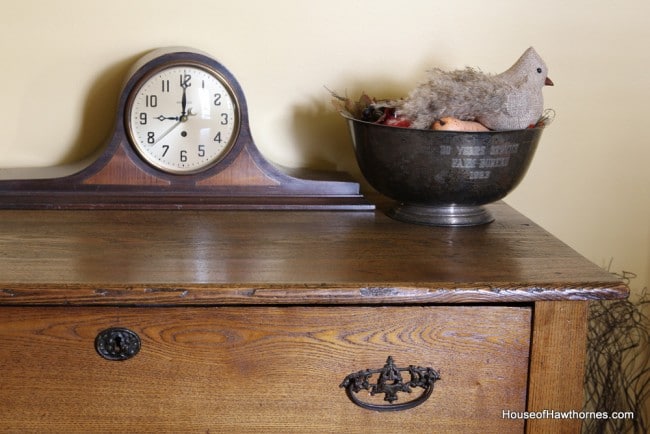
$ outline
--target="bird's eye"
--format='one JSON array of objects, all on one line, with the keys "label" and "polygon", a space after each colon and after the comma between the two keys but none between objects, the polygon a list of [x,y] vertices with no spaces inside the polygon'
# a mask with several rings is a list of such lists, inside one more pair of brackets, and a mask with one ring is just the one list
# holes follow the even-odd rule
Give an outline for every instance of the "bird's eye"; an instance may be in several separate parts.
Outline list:
[{"label": "bird's eye", "polygon": [[538,67],[537,70],[538,73],[542,73],[542,68],[540,67]]}]

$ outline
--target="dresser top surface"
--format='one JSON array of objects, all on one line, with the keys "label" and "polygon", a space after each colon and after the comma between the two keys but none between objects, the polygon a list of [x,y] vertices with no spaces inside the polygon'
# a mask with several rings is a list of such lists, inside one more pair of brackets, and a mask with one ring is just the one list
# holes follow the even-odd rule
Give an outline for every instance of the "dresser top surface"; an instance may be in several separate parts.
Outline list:
[{"label": "dresser top surface", "polygon": [[626,297],[628,289],[619,279],[596,266],[506,204],[500,202],[489,207],[497,220],[488,225],[466,228],[443,228],[406,224],[388,218],[381,212],[265,211],[0,211],[0,304],[135,304],[139,305],[214,304],[335,304],[521,302],[544,300],[579,300]]}]

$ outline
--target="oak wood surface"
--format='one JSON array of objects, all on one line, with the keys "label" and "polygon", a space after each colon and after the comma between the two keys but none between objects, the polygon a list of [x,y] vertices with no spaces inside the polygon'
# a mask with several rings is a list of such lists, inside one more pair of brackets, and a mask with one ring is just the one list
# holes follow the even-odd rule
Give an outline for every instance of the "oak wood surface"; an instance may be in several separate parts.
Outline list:
[{"label": "oak wood surface", "polygon": [[501,202],[489,207],[497,220],[489,225],[469,228],[443,228],[412,225],[392,220],[380,212],[124,211],[0,211],[0,304],[135,304],[140,305],[303,304],[456,303],[479,302],[530,302],[538,300],[580,300],[627,297],[628,289],[621,281],[594,265],[522,215]]},{"label": "oak wood surface", "polygon": [[[584,376],[586,353],[588,302],[535,302],[528,400],[527,410],[531,412],[542,412],[546,410],[556,412],[580,412],[583,407],[584,397]],[[527,420],[526,429],[527,434],[546,433],[570,434],[580,432],[581,421],[578,417],[566,419],[547,417]]]},{"label": "oak wood surface", "polygon": [[[561,420],[526,421],[503,418],[503,410],[580,410],[587,300],[627,297],[628,287],[502,202],[489,206],[497,221],[474,228],[441,228],[411,225],[391,220],[381,212],[117,211],[0,211],[0,359],[4,375],[0,377],[0,426],[11,432],[43,432],[47,426],[63,427],[58,432],[100,431],[108,426],[126,432],[140,426],[159,433],[167,427],[190,428],[197,432],[305,432],[306,421],[296,422],[291,414],[309,415],[309,426],[316,432],[367,432],[367,428],[401,427],[404,432],[523,432],[573,432],[580,422]],[[419,364],[439,369],[442,377],[427,404],[405,412],[379,414],[355,407],[337,387],[344,376],[357,370],[381,367],[389,354],[400,364]],[[100,330],[113,326],[133,327],[143,338],[143,350],[135,359],[120,363],[104,361],[95,353],[91,342]],[[331,376],[341,401],[329,401]]]},{"label": "oak wood surface", "polygon": [[[384,307],[251,307],[120,308],[114,307],[4,307],[0,324],[0,359],[3,365],[0,380],[0,432],[87,432],[100,433],[172,432],[357,433],[380,432],[426,433],[439,432],[522,433],[524,421],[502,419],[502,409],[525,410],[531,316],[531,307],[484,306]],[[430,398],[423,404],[407,411],[378,413],[355,406],[339,386],[344,377],[359,370],[381,368],[390,354],[398,366],[418,365],[437,369],[441,375]],[[127,327],[140,335],[143,347],[134,358],[121,362],[105,361],[95,351],[93,342],[97,332],[112,326]],[[398,400],[412,399],[402,392]]]}]

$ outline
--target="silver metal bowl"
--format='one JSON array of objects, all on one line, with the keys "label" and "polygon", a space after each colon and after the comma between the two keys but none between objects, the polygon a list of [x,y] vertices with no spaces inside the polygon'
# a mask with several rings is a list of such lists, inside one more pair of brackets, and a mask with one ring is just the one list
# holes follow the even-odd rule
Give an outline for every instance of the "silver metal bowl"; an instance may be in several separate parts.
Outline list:
[{"label": "silver metal bowl", "polygon": [[388,215],[398,220],[414,223],[441,226],[471,226],[489,223],[495,218],[482,206],[503,198],[517,186],[523,178],[531,162],[542,133],[543,128],[493,132],[454,132],[392,127],[358,120],[346,116],[351,132],[357,161],[364,176],[371,186],[381,193],[399,203],[388,211]]}]

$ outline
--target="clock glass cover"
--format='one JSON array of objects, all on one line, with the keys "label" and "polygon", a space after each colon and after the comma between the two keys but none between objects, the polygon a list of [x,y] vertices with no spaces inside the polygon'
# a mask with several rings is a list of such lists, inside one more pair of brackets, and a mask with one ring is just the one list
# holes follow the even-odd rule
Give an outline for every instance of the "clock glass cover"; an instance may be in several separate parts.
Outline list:
[{"label": "clock glass cover", "polygon": [[168,64],[145,75],[135,87],[127,102],[126,111],[126,128],[132,144],[140,156],[152,166],[167,173],[180,174],[191,174],[203,171],[215,165],[227,154],[237,137],[239,125],[239,105],[231,88],[219,73],[203,65],[184,62],[177,64]]}]

